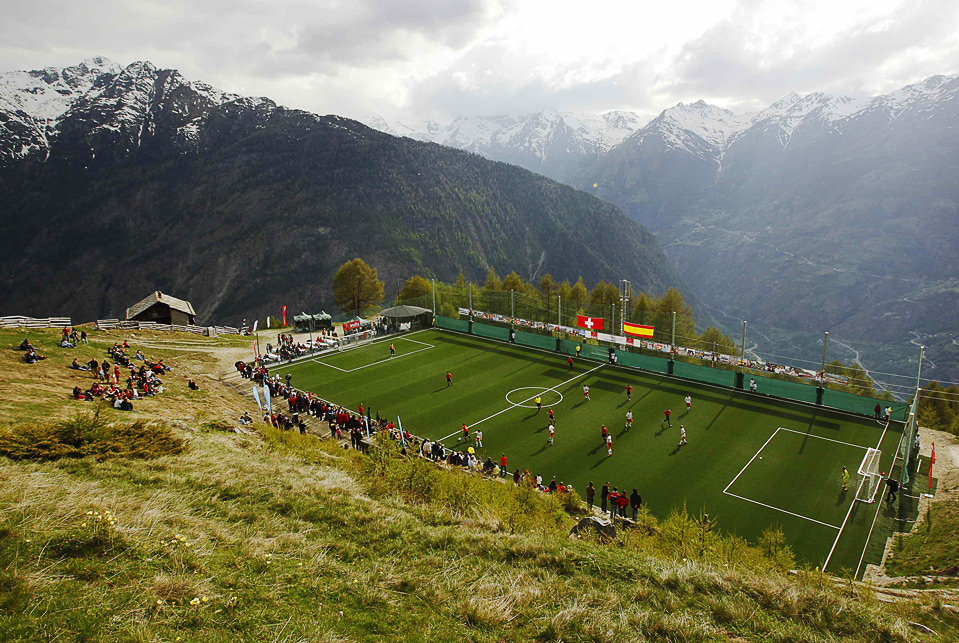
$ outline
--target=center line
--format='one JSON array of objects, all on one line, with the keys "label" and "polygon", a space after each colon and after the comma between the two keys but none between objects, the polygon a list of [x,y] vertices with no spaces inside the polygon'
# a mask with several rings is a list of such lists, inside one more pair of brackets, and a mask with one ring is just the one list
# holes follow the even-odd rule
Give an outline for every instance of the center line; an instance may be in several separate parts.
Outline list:
[{"label": "center line", "polygon": [[[513,403],[508,407],[478,421],[468,425],[468,429],[473,427],[521,405],[536,398],[539,394],[534,394],[528,398],[517,403]],[[603,367],[605,364],[600,365],[580,374],[552,387],[543,387],[543,390],[554,390]],[[443,441],[460,433],[461,430],[452,433],[444,437],[438,440]]]}]

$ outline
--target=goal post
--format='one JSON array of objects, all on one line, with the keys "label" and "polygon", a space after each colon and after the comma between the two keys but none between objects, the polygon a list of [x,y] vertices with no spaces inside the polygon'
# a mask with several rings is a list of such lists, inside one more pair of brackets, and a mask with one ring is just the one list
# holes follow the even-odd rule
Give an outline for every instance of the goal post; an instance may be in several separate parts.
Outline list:
[{"label": "goal post", "polygon": [[337,338],[337,350],[345,350],[359,347],[372,341],[375,336],[375,332],[372,330],[366,330]]},{"label": "goal post", "polygon": [[883,476],[879,468],[880,464],[881,452],[879,449],[869,448],[864,456],[857,473],[865,478],[859,494],[856,499],[863,502],[870,503],[874,502]]}]

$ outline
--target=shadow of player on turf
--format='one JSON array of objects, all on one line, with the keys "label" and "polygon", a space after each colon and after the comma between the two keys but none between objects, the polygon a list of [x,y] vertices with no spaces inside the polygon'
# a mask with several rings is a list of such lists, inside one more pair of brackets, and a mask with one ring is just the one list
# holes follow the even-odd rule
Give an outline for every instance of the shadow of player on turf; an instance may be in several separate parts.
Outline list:
[{"label": "shadow of player on turf", "polygon": [[604,442],[603,444],[597,446],[590,451],[589,450],[588,455],[594,455],[602,449],[605,449],[606,446]]},{"label": "shadow of player on turf", "polygon": [[839,494],[836,505],[837,506],[844,504],[846,500],[848,493],[848,489],[842,489]]},{"label": "shadow of player on turf", "polygon": [[660,428],[654,435],[657,437],[662,435],[663,434],[672,427],[664,423],[661,423]]},{"label": "shadow of player on turf", "polygon": [[541,433],[547,430],[548,428],[548,426],[544,426],[535,430],[534,433]]},{"label": "shadow of player on turf", "polygon": [[670,456],[674,456],[678,454],[681,450],[681,445],[677,445],[668,455]]},{"label": "shadow of player on turf", "polygon": [[535,456],[541,454],[552,446],[548,443],[546,443],[538,450],[530,454],[531,456]]},{"label": "shadow of player on turf", "polygon": [[591,469],[595,469],[597,468],[609,459],[611,459],[607,456],[603,456],[603,457],[598,460],[597,460],[595,464],[591,466]]}]

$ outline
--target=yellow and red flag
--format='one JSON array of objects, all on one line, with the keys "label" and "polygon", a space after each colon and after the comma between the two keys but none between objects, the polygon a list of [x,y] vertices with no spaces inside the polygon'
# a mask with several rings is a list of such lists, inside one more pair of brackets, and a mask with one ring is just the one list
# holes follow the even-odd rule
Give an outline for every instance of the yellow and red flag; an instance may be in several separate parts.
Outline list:
[{"label": "yellow and red flag", "polygon": [[647,338],[653,338],[654,326],[649,326],[636,324],[629,322],[623,322],[623,334],[630,337]]}]

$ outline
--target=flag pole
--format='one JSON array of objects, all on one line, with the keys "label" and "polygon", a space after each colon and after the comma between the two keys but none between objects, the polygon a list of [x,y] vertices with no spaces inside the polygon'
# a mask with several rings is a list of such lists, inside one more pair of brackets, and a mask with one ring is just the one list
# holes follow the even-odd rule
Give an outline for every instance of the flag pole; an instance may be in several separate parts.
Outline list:
[{"label": "flag pole", "polygon": [[918,399],[919,390],[920,390],[921,371],[924,353],[924,346],[920,346],[920,353],[918,367],[917,371],[916,390],[916,395]]},{"label": "flag pole", "polygon": [[472,297],[472,285],[470,282],[468,285],[469,302],[470,320],[472,317],[473,306]]},{"label": "flag pole", "polygon": [[561,321],[562,321],[561,310],[561,295],[557,295],[558,301],[558,309],[557,324],[560,328],[562,326]]},{"label": "flag pole", "polygon": [[433,312],[434,316],[437,314],[436,309],[436,299],[435,282],[435,278],[433,278],[432,280],[431,278],[432,286],[432,292],[433,308]]}]

